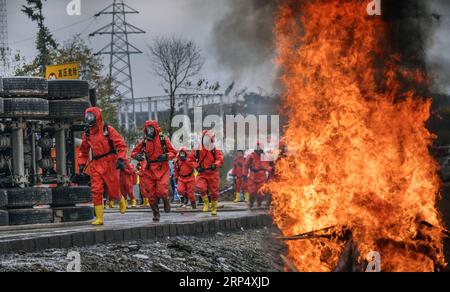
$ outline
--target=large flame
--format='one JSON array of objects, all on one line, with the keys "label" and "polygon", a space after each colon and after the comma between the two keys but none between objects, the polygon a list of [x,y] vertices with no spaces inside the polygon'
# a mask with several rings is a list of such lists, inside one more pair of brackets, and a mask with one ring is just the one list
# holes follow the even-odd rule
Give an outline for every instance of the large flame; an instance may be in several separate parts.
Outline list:
[{"label": "large flame", "polygon": [[[329,227],[335,230],[351,230],[351,240],[359,252],[361,262],[370,251],[380,252],[382,271],[434,271],[437,265],[444,265],[441,232],[443,228],[439,213],[435,208],[440,186],[437,164],[428,152],[434,137],[424,126],[430,115],[431,100],[416,95],[413,88],[405,88],[404,80],[413,80],[420,85],[425,79],[420,71],[401,68],[401,56],[389,53],[384,48],[388,25],[379,17],[369,17],[366,12],[367,1],[331,0],[313,0],[309,1],[287,0],[279,9],[275,27],[278,55],[277,61],[282,71],[281,80],[285,89],[284,104],[290,116],[284,139],[289,145],[290,155],[277,164],[278,179],[269,185],[274,197],[273,215],[277,224],[287,237]],[[299,271],[330,271],[335,268],[347,242],[337,236],[330,238],[288,241],[289,257]],[[426,227],[419,222],[426,222]]]}]

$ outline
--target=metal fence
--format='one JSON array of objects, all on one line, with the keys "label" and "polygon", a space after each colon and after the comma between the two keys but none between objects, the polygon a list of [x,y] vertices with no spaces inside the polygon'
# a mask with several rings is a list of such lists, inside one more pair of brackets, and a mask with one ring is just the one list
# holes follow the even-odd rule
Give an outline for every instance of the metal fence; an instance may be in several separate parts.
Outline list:
[{"label": "metal fence", "polygon": [[[139,125],[138,120],[145,115],[145,119],[151,119],[159,121],[162,114],[167,113],[170,109],[170,96],[154,96],[152,97],[148,97],[138,98],[133,101],[129,100],[123,101],[119,106],[119,114],[118,118],[120,126],[124,126],[127,130],[135,128]],[[196,107],[203,107],[217,106],[219,109],[219,115],[223,117],[224,113],[224,106],[232,104],[236,102],[236,97],[228,96],[221,94],[181,94],[176,96],[175,111],[178,114],[182,114],[189,115],[189,112]]]}]

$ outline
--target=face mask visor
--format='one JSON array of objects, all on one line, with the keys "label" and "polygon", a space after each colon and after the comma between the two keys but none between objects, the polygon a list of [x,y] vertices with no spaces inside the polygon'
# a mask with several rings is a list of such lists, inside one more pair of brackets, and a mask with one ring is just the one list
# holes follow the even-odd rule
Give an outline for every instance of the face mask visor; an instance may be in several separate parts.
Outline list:
[{"label": "face mask visor", "polygon": [[146,127],[145,134],[147,139],[150,140],[154,140],[154,139],[156,135],[156,131],[154,127],[148,127],[147,129]]},{"label": "face mask visor", "polygon": [[88,128],[91,128],[95,126],[97,122],[96,119],[95,114],[91,112],[87,112],[89,113],[86,113],[85,118],[85,123]]},{"label": "face mask visor", "polygon": [[255,152],[259,154],[260,155],[264,153],[264,151],[261,146],[262,145],[258,144]]}]

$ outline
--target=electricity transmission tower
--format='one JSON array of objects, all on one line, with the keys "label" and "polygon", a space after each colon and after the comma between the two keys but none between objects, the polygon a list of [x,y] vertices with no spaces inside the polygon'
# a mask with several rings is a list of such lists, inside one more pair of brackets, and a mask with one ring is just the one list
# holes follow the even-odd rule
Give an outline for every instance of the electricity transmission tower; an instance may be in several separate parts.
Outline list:
[{"label": "electricity transmission tower", "polygon": [[7,11],[7,7],[6,0],[0,0],[0,76],[4,76],[8,74],[10,69],[10,52],[8,40],[8,34]]},{"label": "electricity transmission tower", "polygon": [[[117,87],[115,96],[125,99],[131,99],[132,109],[132,128],[136,129],[136,113],[134,99],[133,80],[131,66],[131,54],[142,54],[142,51],[130,44],[128,35],[133,34],[143,34],[145,31],[127,22],[126,17],[127,14],[138,14],[138,11],[125,4],[123,0],[114,0],[113,3],[95,15],[95,17],[103,15],[111,15],[113,19],[111,23],[90,34],[90,37],[97,35],[111,35],[111,42],[95,54],[98,55],[109,55],[110,60],[109,69],[109,76],[115,83]],[[130,120],[128,116],[129,109],[125,107],[125,126],[128,131],[129,127]],[[119,108],[119,124],[122,125],[121,110]]]}]

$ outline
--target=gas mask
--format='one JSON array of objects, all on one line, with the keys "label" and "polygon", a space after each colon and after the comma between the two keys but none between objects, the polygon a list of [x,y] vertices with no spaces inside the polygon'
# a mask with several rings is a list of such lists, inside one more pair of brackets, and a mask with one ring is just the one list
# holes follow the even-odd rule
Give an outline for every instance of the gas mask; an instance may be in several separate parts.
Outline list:
[{"label": "gas mask", "polygon": [[180,157],[181,161],[186,161],[187,160],[187,156],[185,152],[181,152],[183,153],[180,153]]},{"label": "gas mask", "polygon": [[254,151],[259,155],[265,154],[264,153],[264,151],[258,143],[256,150]]},{"label": "gas mask", "polygon": [[91,112],[87,112],[85,116],[85,121],[86,127],[91,128],[95,126],[97,122],[95,114]]},{"label": "gas mask", "polygon": [[156,135],[156,131],[154,127],[150,126],[151,127],[147,127],[145,131],[146,138],[151,141],[153,141],[155,139]]}]

